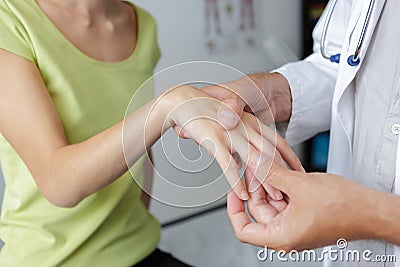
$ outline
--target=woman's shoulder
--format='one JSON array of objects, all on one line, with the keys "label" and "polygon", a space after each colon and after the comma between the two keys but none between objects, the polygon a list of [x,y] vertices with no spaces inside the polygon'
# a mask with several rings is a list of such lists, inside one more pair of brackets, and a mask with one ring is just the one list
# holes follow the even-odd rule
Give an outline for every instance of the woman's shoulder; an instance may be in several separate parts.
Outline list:
[{"label": "woman's shoulder", "polygon": [[14,6],[12,2],[5,0],[0,0],[0,15],[1,17],[0,24],[11,23],[9,22],[14,22],[18,21],[17,17],[16,16],[13,11],[12,12]]},{"label": "woman's shoulder", "polygon": [[158,45],[158,28],[156,20],[149,12],[134,4],[129,3],[135,10],[137,18],[138,26],[138,37],[139,35],[137,46],[136,48],[144,53],[147,57],[151,63],[152,67],[154,67],[158,61],[161,55],[160,49]]},{"label": "woman's shoulder", "polygon": [[34,0],[0,0],[0,10],[1,14],[7,16],[5,17],[1,17],[1,21],[3,21],[3,19],[13,19],[17,21],[19,20],[19,16],[21,11],[23,10],[27,10],[32,9],[32,8],[34,4]]},{"label": "woman's shoulder", "polygon": [[23,20],[21,8],[29,9],[29,1],[15,0],[14,1],[8,0],[0,0],[0,48],[16,54],[23,57],[33,61],[33,53],[32,53],[29,35],[25,26],[22,20]]},{"label": "woman's shoulder", "polygon": [[145,23],[148,26],[152,25],[152,26],[156,27],[156,21],[152,14],[149,13],[149,12],[137,5],[132,3],[127,3],[129,4],[133,7],[136,13],[138,21],[141,22]]}]

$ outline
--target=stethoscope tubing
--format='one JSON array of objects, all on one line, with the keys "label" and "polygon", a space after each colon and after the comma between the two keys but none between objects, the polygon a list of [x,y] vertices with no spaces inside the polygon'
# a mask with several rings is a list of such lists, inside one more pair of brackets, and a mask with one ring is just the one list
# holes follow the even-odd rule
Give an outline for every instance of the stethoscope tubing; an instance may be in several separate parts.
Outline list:
[{"label": "stethoscope tubing", "polygon": [[[331,62],[340,63],[340,54],[330,56],[326,53],[325,49],[326,43],[326,39],[329,27],[333,13],[337,3],[337,0],[332,0],[328,8],[326,20],[325,20],[322,32],[320,44],[320,52],[322,56],[326,59],[330,60]],[[347,61],[350,66],[356,66],[361,62],[359,57],[360,53],[365,37],[369,24],[373,9],[375,4],[375,0],[370,0],[366,18],[365,18],[363,26],[358,42],[355,52],[349,56]]]},{"label": "stethoscope tubing", "polygon": [[329,60],[331,56],[330,56],[325,52],[326,38],[330,23],[333,13],[334,10],[337,3],[337,0],[332,0],[331,4],[328,6],[327,17],[324,23],[321,39],[320,44],[320,52],[321,54],[324,58]]}]

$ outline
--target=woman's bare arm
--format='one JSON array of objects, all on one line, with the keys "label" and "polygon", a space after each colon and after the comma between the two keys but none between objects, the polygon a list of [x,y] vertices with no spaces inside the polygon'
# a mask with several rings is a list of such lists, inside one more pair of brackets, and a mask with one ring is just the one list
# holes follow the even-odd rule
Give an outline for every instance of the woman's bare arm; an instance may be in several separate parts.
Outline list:
[{"label": "woman's bare arm", "polygon": [[[27,165],[40,189],[47,199],[57,205],[68,207],[76,205],[80,200],[109,184],[124,173],[127,169],[121,142],[123,123],[121,122],[106,130],[79,144],[69,145],[66,140],[60,119],[46,88],[36,67],[32,62],[0,49],[0,131],[18,153]],[[131,120],[136,120],[135,129],[143,129],[146,117],[154,101],[152,101],[133,114]],[[154,142],[161,135],[162,116],[154,116],[155,120],[148,121],[154,124],[148,126],[160,129],[152,136],[148,136],[147,140]],[[136,161],[144,152],[145,147],[135,146],[131,161]],[[142,131],[126,128],[135,140],[144,140]]]},{"label": "woman's bare arm", "polygon": [[[183,126],[197,143],[207,140],[213,140],[213,145],[204,148],[215,157],[229,182],[237,195],[244,199],[248,198],[247,191],[240,179],[232,153],[238,152],[243,160],[247,161],[247,156],[251,150],[265,150],[267,143],[276,142],[276,135],[267,128],[260,132],[257,121],[254,117],[246,117],[247,122],[228,132],[222,129],[212,118],[216,119],[216,115],[221,102],[190,86],[182,86],[169,90],[161,96],[154,99],[126,117],[126,119],[78,144],[68,144],[61,121],[36,66],[31,62],[4,50],[0,49],[0,131],[21,157],[34,177],[39,189],[48,200],[58,206],[71,207],[77,205],[81,200],[111,183],[127,171],[127,168],[137,161],[142,154],[169,128],[176,125]],[[252,134],[248,137],[249,129]],[[287,145],[278,141],[278,144]]]},{"label": "woman's bare arm", "polygon": [[144,164],[143,162],[144,172],[144,178],[141,199],[147,209],[150,207],[151,195],[152,186],[154,173],[153,164],[153,158],[151,152],[149,152],[147,157],[146,158]]}]

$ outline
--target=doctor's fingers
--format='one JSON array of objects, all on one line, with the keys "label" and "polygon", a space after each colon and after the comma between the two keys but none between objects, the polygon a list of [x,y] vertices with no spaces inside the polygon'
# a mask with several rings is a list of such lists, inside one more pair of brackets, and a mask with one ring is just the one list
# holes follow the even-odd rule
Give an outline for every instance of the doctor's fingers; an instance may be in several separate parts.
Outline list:
[{"label": "doctor's fingers", "polygon": [[245,170],[246,183],[248,191],[251,196],[253,202],[254,201],[255,205],[259,205],[263,202],[266,201],[269,205],[273,207],[279,212],[283,211],[286,208],[287,204],[285,197],[280,190],[271,185],[265,181],[261,184],[255,176],[251,169],[247,168]]},{"label": "doctor's fingers", "polygon": [[277,234],[273,235],[273,225],[271,228],[269,224],[260,223],[251,221],[248,215],[245,211],[244,202],[237,197],[234,193],[230,192],[227,198],[227,208],[228,216],[231,222],[235,234],[239,241],[262,247],[266,246],[270,247],[269,244],[272,243],[276,243]]},{"label": "doctor's fingers", "polygon": [[268,183],[264,181],[261,183],[255,175],[252,169],[253,168],[251,168],[247,166],[245,170],[245,173],[247,178],[246,182],[248,187],[249,194],[257,191],[258,190],[265,190],[269,197],[273,199],[278,201],[283,200],[283,195],[281,191]]},{"label": "doctor's fingers", "polygon": [[[278,213],[282,211],[286,208],[287,204],[284,200],[278,201],[272,200],[266,192],[262,186],[258,186],[256,190],[250,193],[250,197],[247,203],[249,213],[252,217],[252,218],[258,222],[264,223],[266,224],[270,222]],[[248,173],[246,170],[245,180],[248,187],[251,182],[250,182],[252,178],[252,173]],[[251,183],[257,183],[257,180],[255,180]]]},{"label": "doctor's fingers", "polygon": [[236,80],[202,88],[203,91],[216,98],[222,101],[226,99],[232,98],[241,99],[245,105],[251,108],[252,112],[257,112],[264,109],[268,106],[263,90],[258,86],[250,76],[245,75]]},{"label": "doctor's fingers", "polygon": [[260,121],[265,125],[272,125],[270,124],[274,123],[274,119],[272,113],[272,112],[269,107],[256,113],[255,114],[255,115],[259,121]]},{"label": "doctor's fingers", "polygon": [[217,114],[217,120],[222,126],[228,130],[234,129],[239,122],[241,117],[242,117],[243,111],[246,105],[245,101],[237,94],[233,90],[228,88],[232,87],[229,82],[225,84],[215,85],[202,88],[202,91],[221,101],[222,101]]},{"label": "doctor's fingers", "polygon": [[304,184],[302,181],[302,176],[307,175],[307,174],[302,173],[290,170],[282,167],[268,160],[261,165],[254,174],[258,181],[264,186],[268,184],[279,190],[287,195],[289,199],[296,198],[297,194],[301,194],[301,188]]}]

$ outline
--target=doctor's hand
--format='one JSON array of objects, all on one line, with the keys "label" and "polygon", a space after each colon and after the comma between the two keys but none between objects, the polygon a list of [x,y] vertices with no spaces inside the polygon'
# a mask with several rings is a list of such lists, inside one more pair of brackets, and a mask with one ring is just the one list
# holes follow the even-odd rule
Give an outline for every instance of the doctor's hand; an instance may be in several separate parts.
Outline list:
[{"label": "doctor's hand", "polygon": [[[266,246],[272,249],[289,251],[294,249],[299,250],[309,249],[334,244],[340,238],[344,238],[349,241],[353,240],[371,238],[378,238],[375,226],[381,224],[377,222],[377,215],[373,209],[378,198],[377,192],[359,185],[343,177],[319,173],[307,174],[286,169],[270,162],[266,162],[254,171],[258,182],[252,181],[253,174],[250,170],[247,174],[246,181],[249,187],[259,186],[252,188],[248,205],[249,212],[256,222],[251,222],[249,217],[245,211],[244,202],[231,193],[228,196],[228,214],[237,237],[240,241],[262,247]],[[265,194],[264,187],[259,185],[270,184],[285,193],[284,201],[273,201]]]},{"label": "doctor's hand", "polygon": [[[291,115],[292,101],[291,96],[290,87],[285,77],[278,73],[260,73],[258,74],[253,74],[241,77],[237,80],[221,84],[204,87],[203,91],[225,103],[220,106],[218,113],[218,120],[222,125],[228,129],[233,129],[238,123],[238,117],[240,118],[244,111],[252,113],[262,122],[267,126],[274,122],[287,122]],[[233,110],[236,114],[232,114]]]}]

